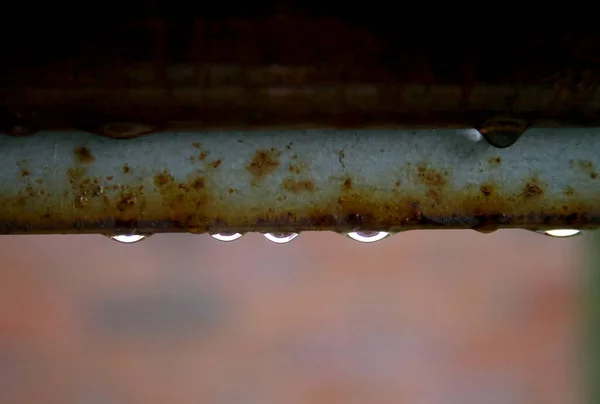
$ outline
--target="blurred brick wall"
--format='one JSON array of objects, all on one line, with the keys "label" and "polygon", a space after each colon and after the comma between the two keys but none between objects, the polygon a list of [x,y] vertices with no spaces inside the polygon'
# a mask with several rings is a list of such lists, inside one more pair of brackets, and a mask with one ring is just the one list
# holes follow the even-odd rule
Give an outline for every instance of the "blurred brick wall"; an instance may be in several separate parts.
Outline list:
[{"label": "blurred brick wall", "polygon": [[307,233],[287,245],[274,245],[258,235],[249,235],[233,243],[220,243],[206,236],[158,235],[136,245],[121,245],[99,236],[28,236],[2,237],[0,273],[0,403],[207,403],[230,404],[278,403],[553,404],[581,403],[580,333],[584,238],[557,240],[524,231],[500,231],[487,236],[466,230],[404,233],[373,245],[363,245],[331,233]]}]

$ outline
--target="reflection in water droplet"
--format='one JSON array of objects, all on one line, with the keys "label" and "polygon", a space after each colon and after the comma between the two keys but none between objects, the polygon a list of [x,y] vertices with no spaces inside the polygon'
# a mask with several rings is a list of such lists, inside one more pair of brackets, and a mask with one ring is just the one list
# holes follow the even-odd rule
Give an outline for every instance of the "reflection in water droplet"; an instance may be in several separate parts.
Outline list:
[{"label": "reflection in water droplet", "polygon": [[479,142],[483,137],[480,132],[476,129],[472,128],[468,129],[460,129],[456,131],[469,140],[473,142]]},{"label": "reflection in water droplet", "polygon": [[298,233],[265,233],[264,236],[269,240],[275,243],[281,244],[289,242],[294,239],[298,236]]},{"label": "reflection in water droplet", "polygon": [[241,233],[219,233],[215,234],[211,234],[212,237],[220,241],[228,242],[233,241],[238,239],[243,236],[242,235]]},{"label": "reflection in water droplet", "polygon": [[347,234],[347,236],[355,240],[360,242],[369,243],[379,241],[389,236],[391,234],[387,232],[364,231],[362,232],[352,232]]},{"label": "reflection in water droplet", "polygon": [[549,236],[561,238],[569,237],[581,234],[583,232],[582,231],[574,229],[558,229],[556,230],[550,230],[544,231],[545,234]]},{"label": "reflection in water droplet", "polygon": [[127,243],[129,244],[138,242],[148,237],[141,235],[133,234],[131,235],[119,235],[111,236],[112,239],[118,242],[123,243]]}]

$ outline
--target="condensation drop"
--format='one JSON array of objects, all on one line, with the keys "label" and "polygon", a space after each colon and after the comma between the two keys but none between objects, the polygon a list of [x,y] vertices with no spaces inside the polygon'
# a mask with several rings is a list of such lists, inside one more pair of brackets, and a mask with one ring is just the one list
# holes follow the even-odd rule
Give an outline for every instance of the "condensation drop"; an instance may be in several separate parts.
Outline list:
[{"label": "condensation drop", "polygon": [[347,236],[357,241],[365,243],[377,242],[389,236],[391,234],[387,232],[364,231],[362,232],[352,232],[347,234]]},{"label": "condensation drop", "polygon": [[549,236],[560,238],[570,237],[581,234],[583,232],[582,231],[574,229],[557,229],[555,230],[549,230],[542,232],[545,234]]},{"label": "condensation drop", "polygon": [[241,233],[219,233],[215,234],[211,234],[212,237],[220,241],[228,242],[233,241],[238,239],[243,236],[242,235]]},{"label": "condensation drop", "polygon": [[456,131],[470,141],[474,142],[478,142],[483,139],[483,137],[480,132],[476,129],[472,128],[468,129],[460,129]]},{"label": "condensation drop", "polygon": [[275,243],[281,244],[289,242],[294,239],[298,236],[298,233],[265,233],[264,236],[269,240]]},{"label": "condensation drop", "polygon": [[112,239],[116,241],[121,243],[125,243],[129,244],[138,242],[148,237],[143,235],[131,234],[133,235],[119,235],[111,236]]}]

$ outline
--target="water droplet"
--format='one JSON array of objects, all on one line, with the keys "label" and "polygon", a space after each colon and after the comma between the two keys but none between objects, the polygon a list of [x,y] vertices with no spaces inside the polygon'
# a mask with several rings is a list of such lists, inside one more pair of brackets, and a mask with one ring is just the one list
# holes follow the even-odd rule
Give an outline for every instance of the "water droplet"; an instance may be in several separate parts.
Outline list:
[{"label": "water droplet", "polygon": [[144,235],[132,234],[130,235],[119,235],[111,236],[112,239],[118,242],[123,243],[127,243],[129,244],[138,242],[148,237]]},{"label": "water droplet", "polygon": [[582,232],[581,230],[571,229],[558,229],[554,230],[550,230],[544,231],[542,232],[547,235],[552,237],[563,238],[575,236],[581,234]]},{"label": "water droplet", "polygon": [[242,235],[241,233],[219,233],[215,234],[211,234],[212,237],[220,241],[228,242],[233,241],[238,239],[243,236]]},{"label": "water droplet", "polygon": [[352,232],[347,234],[347,236],[357,241],[366,243],[370,243],[382,240],[391,234],[387,232],[365,231],[360,232]]},{"label": "water droplet", "polygon": [[294,239],[298,236],[298,233],[265,233],[264,236],[269,240],[275,243],[281,244],[289,242]]},{"label": "water droplet", "polygon": [[483,139],[483,137],[480,132],[476,129],[472,128],[468,129],[461,129],[457,130],[458,133],[463,136],[470,141],[474,142],[478,142]]}]

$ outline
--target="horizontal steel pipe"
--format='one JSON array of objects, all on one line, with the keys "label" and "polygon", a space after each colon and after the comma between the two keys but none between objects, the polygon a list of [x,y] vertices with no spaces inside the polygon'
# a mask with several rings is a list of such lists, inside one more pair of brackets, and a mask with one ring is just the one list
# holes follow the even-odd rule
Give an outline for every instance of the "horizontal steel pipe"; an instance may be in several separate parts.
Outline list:
[{"label": "horizontal steel pipe", "polygon": [[339,232],[358,230],[400,231],[418,228],[456,228],[489,231],[498,228],[595,228],[600,226],[600,129],[551,129],[531,128],[511,147],[502,150],[492,147],[485,140],[473,141],[474,130],[459,129],[407,131],[403,130],[323,130],[157,133],[131,139],[114,139],[83,132],[43,132],[27,137],[0,136],[0,233],[48,233],[199,232],[332,230]]}]

